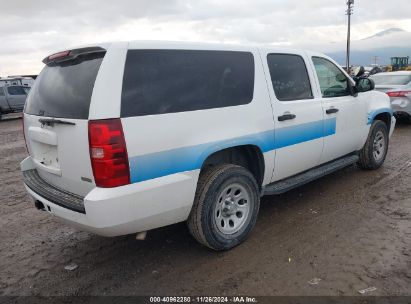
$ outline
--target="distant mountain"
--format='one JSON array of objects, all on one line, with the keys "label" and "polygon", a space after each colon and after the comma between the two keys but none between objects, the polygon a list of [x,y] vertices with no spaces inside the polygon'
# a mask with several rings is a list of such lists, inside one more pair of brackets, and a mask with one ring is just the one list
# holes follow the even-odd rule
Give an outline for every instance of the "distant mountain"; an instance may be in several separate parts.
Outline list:
[{"label": "distant mountain", "polygon": [[405,32],[405,30],[398,28],[391,28],[386,30],[385,30],[371,36],[363,39],[361,40],[366,40],[371,39],[377,37],[381,37],[383,36],[393,34],[391,33]]},{"label": "distant mountain", "polygon": [[[406,31],[398,28],[390,28],[369,37],[359,40],[351,41],[351,64],[356,65],[362,65],[366,66],[372,64],[374,56],[378,57],[377,63],[384,65],[390,64],[390,58],[396,56],[411,56],[411,32]],[[318,45],[312,44],[309,48],[320,51],[325,53],[337,61],[340,65],[345,65],[346,49],[346,44],[345,40],[340,42]]]},{"label": "distant mountain", "polygon": [[[389,65],[391,61],[390,57],[403,56],[411,56],[411,48],[402,48],[392,47],[390,48],[377,48],[373,50],[367,50],[363,51],[359,50],[352,50],[350,58],[351,65],[358,65],[369,66],[374,63],[374,57],[377,56],[377,64],[384,65]],[[346,55],[345,51],[339,51],[341,52],[328,53],[326,54],[343,66],[344,66],[346,59]]]},{"label": "distant mountain", "polygon": [[[396,56],[411,56],[411,33],[398,28],[391,28],[378,33],[362,40],[352,41],[351,46],[351,63],[354,65],[369,65],[374,62],[374,57],[377,56],[377,63],[384,65],[390,64],[390,58]],[[328,55],[333,58],[342,65],[345,65],[345,43],[343,43],[340,50],[328,52]]]}]

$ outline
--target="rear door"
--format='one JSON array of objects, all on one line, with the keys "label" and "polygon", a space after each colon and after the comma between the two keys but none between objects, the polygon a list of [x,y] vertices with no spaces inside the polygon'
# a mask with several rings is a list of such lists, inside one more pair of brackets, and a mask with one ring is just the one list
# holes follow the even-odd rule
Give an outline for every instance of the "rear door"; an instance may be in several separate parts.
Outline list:
[{"label": "rear door", "polygon": [[88,138],[88,125],[89,111],[96,79],[106,53],[103,48],[90,48],[71,51],[73,55],[61,53],[59,58],[48,62],[38,77],[28,96],[24,113],[25,131],[28,150],[40,176],[49,183],[68,191],[80,195],[86,195],[94,186],[93,175],[90,162]]},{"label": "rear door", "polygon": [[25,107],[24,106],[27,96],[27,94],[23,87],[18,85],[13,85],[15,86],[10,86],[6,87],[8,101],[9,105],[12,110],[21,110]]},{"label": "rear door", "polygon": [[321,99],[319,96],[315,96],[315,91],[312,85],[314,82],[314,76],[311,69],[307,68],[307,59],[305,53],[301,52],[286,52],[282,53],[274,52],[265,52],[263,55],[263,60],[266,66],[266,75],[269,75],[270,80],[268,85],[271,97],[275,123],[275,146],[276,152],[274,173],[272,181],[276,181],[299,173],[316,166],[319,162],[323,147],[325,132],[333,131],[328,128],[324,131],[323,113]]}]

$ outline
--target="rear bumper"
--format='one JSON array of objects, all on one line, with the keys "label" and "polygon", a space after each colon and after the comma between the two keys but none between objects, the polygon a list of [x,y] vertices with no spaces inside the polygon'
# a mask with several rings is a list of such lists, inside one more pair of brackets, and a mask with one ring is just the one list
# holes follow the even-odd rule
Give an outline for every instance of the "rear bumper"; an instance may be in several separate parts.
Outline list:
[{"label": "rear bumper", "polygon": [[[188,218],[193,203],[199,170],[195,170],[168,176],[115,188],[95,188],[86,195],[83,200],[84,206],[84,213],[73,210],[46,195],[25,181],[26,189],[31,196],[45,205],[47,211],[69,225],[103,236],[113,236],[124,235],[152,229],[184,221]],[[35,169],[32,161],[29,156],[20,164],[24,175],[30,170]]]},{"label": "rear bumper", "polygon": [[85,213],[84,202],[84,197],[79,196],[63,190],[49,184],[40,177],[36,169],[29,170],[23,171],[23,180],[26,186],[39,195],[47,200],[56,204],[60,206],[76,212]]},{"label": "rear bumper", "polygon": [[399,114],[404,114],[411,115],[411,100],[407,98],[396,98],[391,100],[392,110],[393,108],[394,113]]}]

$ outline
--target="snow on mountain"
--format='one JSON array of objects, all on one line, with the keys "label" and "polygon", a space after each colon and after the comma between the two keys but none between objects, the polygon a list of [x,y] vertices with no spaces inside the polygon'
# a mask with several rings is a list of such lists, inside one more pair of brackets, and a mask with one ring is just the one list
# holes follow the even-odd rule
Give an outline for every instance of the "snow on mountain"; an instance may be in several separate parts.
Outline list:
[{"label": "snow on mountain", "polygon": [[392,28],[385,30],[371,36],[363,39],[361,40],[365,40],[372,39],[378,37],[380,37],[394,33],[402,32],[406,32],[402,29],[398,28]]}]

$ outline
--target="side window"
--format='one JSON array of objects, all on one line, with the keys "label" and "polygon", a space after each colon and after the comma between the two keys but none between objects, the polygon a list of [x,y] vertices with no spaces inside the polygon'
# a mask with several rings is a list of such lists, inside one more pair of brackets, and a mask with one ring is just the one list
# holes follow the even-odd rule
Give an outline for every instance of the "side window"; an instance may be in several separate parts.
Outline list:
[{"label": "side window", "polygon": [[325,58],[317,57],[312,58],[318,78],[322,95],[325,98],[338,97],[351,95],[349,83],[347,78],[343,72],[334,64]]},{"label": "side window", "polygon": [[26,95],[25,90],[24,91],[23,87],[19,86],[9,86],[11,87],[7,87],[8,94],[11,95]]},{"label": "side window", "polygon": [[28,87],[25,86],[23,87],[22,87],[26,94],[27,95],[28,95],[31,89],[31,87],[26,86]]},{"label": "side window", "polygon": [[4,87],[0,87],[0,96],[5,96],[5,94],[3,88]]},{"label": "side window", "polygon": [[283,101],[299,100],[308,99],[312,99],[313,97],[311,86],[306,66],[303,58],[297,55],[283,54],[268,54],[267,60],[274,92],[278,100]]},{"label": "side window", "polygon": [[254,58],[251,52],[225,51],[181,50],[128,50],[123,80],[121,111],[121,116],[126,117],[163,114],[226,107],[248,104],[252,101],[254,89]]}]

